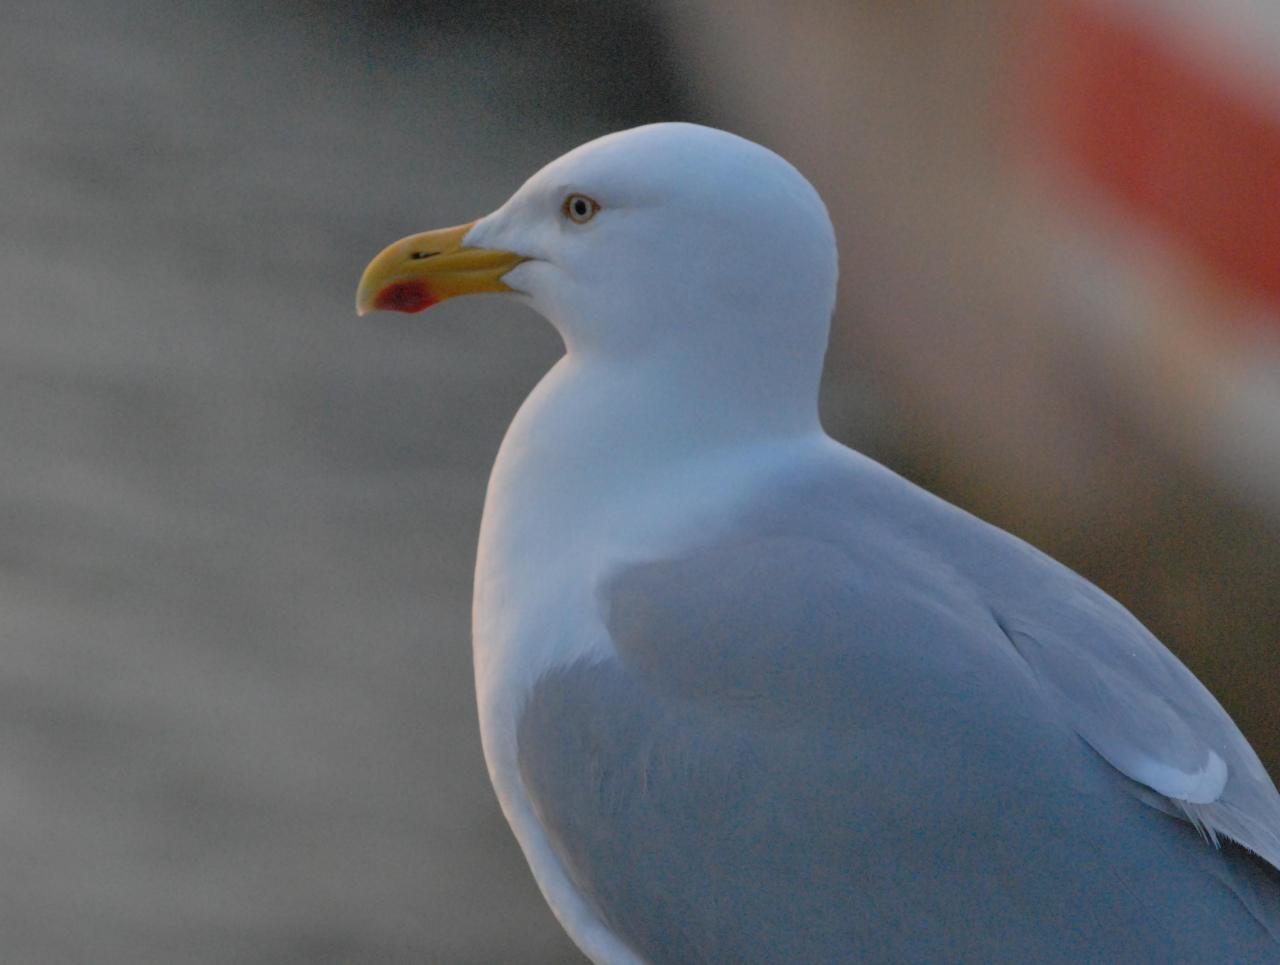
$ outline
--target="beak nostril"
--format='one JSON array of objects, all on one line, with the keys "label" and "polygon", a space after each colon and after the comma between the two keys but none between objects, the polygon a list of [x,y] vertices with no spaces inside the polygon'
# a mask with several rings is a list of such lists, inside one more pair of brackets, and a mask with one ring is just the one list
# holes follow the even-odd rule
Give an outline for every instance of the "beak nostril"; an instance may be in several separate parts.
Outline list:
[{"label": "beak nostril", "polygon": [[410,254],[410,260],[421,260],[432,257],[440,252],[417,251]]}]

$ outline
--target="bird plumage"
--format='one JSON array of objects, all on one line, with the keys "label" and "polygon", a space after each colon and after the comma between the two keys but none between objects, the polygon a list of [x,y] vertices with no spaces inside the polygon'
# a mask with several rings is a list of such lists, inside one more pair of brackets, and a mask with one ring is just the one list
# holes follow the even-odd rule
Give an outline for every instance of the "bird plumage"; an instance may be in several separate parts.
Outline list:
[{"label": "bird plumage", "polygon": [[[1133,779],[1144,768],[1182,775],[1214,746],[1229,768],[1224,790],[1199,818],[1225,837],[1229,826],[1270,829],[1280,824],[1280,797],[1227,715],[1189,672],[1112,599],[1037,550],[927,494],[866,459],[833,451],[820,472],[768,481],[740,500],[734,520],[712,541],[670,559],[633,561],[600,586],[602,604],[616,656],[559,668],[537,683],[518,726],[521,775],[571,877],[611,926],[650,962],[1043,961],[1280,961],[1280,872],[1234,844],[1216,850],[1178,813],[1175,802]],[[1274,847],[1273,838],[1250,838],[1255,851]]]}]

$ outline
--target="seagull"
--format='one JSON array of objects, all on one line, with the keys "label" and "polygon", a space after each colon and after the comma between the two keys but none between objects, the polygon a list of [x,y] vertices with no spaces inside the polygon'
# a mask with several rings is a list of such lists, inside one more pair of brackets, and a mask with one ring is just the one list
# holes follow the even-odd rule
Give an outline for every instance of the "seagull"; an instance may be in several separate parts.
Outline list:
[{"label": "seagull", "polygon": [[835,232],[819,194],[787,160],[739,136],[694,124],[660,123],[603,136],[546,165],[497,210],[476,222],[400,239],[373,259],[359,283],[356,310],[418,311],[464,293],[503,292],[533,307],[556,327],[567,350],[521,406],[502,443],[487,491],[475,577],[473,621],[475,675],[484,755],[497,798],[552,912],[594,963],[1081,962],[1280,962],[1280,796],[1249,743],[1206,688],[1120,604],[1060,563],[828,437],[816,401],[838,277]]}]

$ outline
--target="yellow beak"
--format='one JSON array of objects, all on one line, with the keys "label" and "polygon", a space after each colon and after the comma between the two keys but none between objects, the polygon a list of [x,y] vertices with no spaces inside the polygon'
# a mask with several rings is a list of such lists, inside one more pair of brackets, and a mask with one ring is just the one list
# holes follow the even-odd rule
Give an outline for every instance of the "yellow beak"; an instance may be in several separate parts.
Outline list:
[{"label": "yellow beak", "polygon": [[512,290],[501,281],[502,276],[526,259],[511,252],[462,246],[462,239],[475,223],[467,224],[408,236],[388,246],[371,261],[360,279],[356,301],[356,314],[363,315],[374,310],[418,312],[451,297],[480,292],[503,292]]}]

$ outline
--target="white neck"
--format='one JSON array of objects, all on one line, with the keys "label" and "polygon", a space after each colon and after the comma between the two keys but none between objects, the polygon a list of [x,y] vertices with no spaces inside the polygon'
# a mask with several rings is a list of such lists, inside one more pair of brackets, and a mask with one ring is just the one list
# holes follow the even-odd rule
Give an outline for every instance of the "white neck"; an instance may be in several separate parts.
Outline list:
[{"label": "white neck", "polygon": [[[638,508],[661,489],[656,478],[680,476],[692,465],[720,461],[739,453],[821,433],[817,412],[818,360],[810,365],[785,365],[772,358],[759,365],[714,363],[712,372],[690,352],[683,361],[656,357],[620,360],[569,353],[556,364],[524,403],[504,439],[490,481],[481,534],[480,556],[483,565],[495,551],[508,560],[524,557],[546,560],[548,552],[567,549],[597,523],[611,528],[592,537],[618,535],[618,527],[650,530],[662,520],[637,518]],[[634,494],[631,500],[618,497],[623,489]]]}]

